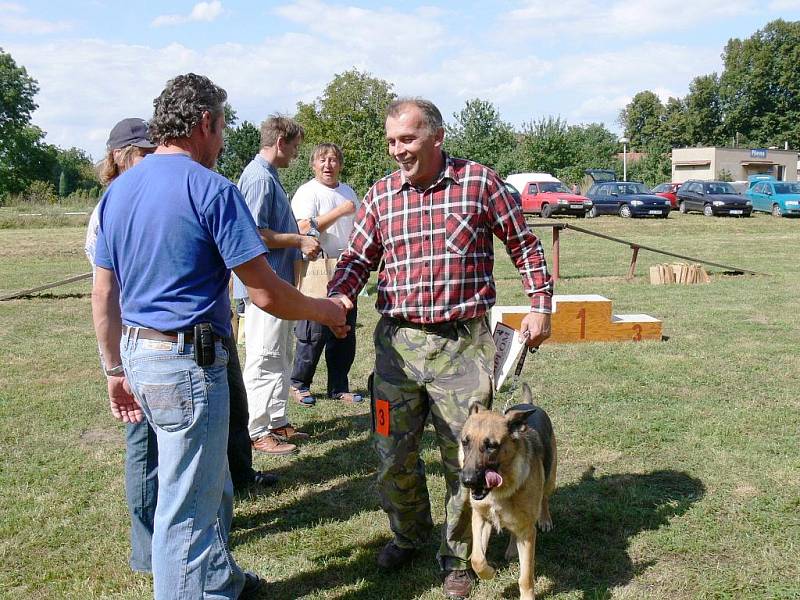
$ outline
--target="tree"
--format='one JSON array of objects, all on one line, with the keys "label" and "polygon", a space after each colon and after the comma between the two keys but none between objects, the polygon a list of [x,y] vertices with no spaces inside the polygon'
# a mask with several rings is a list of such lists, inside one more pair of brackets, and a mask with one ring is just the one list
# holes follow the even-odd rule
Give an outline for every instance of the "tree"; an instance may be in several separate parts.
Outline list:
[{"label": "tree", "polygon": [[62,170],[60,173],[58,185],[58,194],[60,197],[64,197],[68,195],[67,186],[67,180],[65,171]]},{"label": "tree", "polygon": [[567,131],[567,142],[572,149],[572,162],[556,170],[556,176],[568,183],[579,183],[584,179],[585,175],[584,171],[589,168],[614,168],[617,162],[615,158],[618,151],[618,145],[617,136],[612,133],[601,124],[594,123],[584,125],[570,126]]},{"label": "tree", "polygon": [[37,107],[33,99],[39,89],[36,81],[28,75],[24,67],[18,66],[10,54],[6,53],[0,47],[0,138],[4,138],[15,131],[23,128],[30,123],[31,114]]},{"label": "tree", "polygon": [[646,146],[659,139],[662,120],[665,114],[665,109],[659,98],[654,92],[648,90],[637,93],[626,107],[620,113],[619,122],[623,127],[625,136],[629,139],[630,150],[642,151]]},{"label": "tree", "polygon": [[712,146],[724,142],[722,105],[721,107],[719,78],[716,73],[697,77],[690,83],[690,91],[685,100],[688,136],[692,144]]},{"label": "tree", "polygon": [[590,168],[612,168],[615,164],[615,156],[618,146],[616,136],[600,124],[595,123],[584,125],[568,126],[565,121],[551,116],[524,125],[516,150],[508,162],[513,167],[512,171],[537,171],[550,173],[568,183],[580,183],[584,177],[584,170]]},{"label": "tree", "polygon": [[671,179],[672,164],[670,152],[671,148],[662,142],[658,141],[654,141],[650,145],[643,149],[643,156],[636,161],[628,164],[628,180],[641,181],[650,186],[656,185]]},{"label": "tree", "polygon": [[21,193],[27,189],[33,181],[40,180],[54,183],[58,173],[57,147],[42,142],[45,133],[36,126],[30,125],[15,131],[13,135],[0,139],[0,197],[9,194]]},{"label": "tree", "polygon": [[516,145],[516,136],[511,125],[501,120],[499,113],[491,102],[477,99],[467,101],[461,111],[453,114],[456,123],[446,126],[445,150],[450,154],[476,161],[497,171],[504,156],[512,153]]},{"label": "tree", "polygon": [[721,106],[724,117],[724,129],[727,139],[734,139],[740,133],[757,145],[764,146],[774,145],[781,146],[787,140],[794,149],[800,147],[800,21],[789,22],[779,19],[769,23],[746,40],[730,39],[723,53],[724,69],[719,81]]},{"label": "tree", "polygon": [[[385,109],[396,98],[390,83],[354,69],[336,75],[314,103],[298,103],[295,118],[304,128],[306,134],[302,154],[306,157],[315,143],[334,142],[342,147],[344,155],[344,166],[340,177],[349,184],[360,194],[364,194],[373,183],[395,168],[387,153],[384,131]],[[301,156],[285,172],[283,178],[288,193],[292,194],[298,185],[308,178],[310,171],[306,160]]]},{"label": "tree", "polygon": [[[74,147],[64,150],[55,147],[57,164],[51,177],[51,181],[57,185],[59,196],[64,197],[76,191],[91,189],[99,183],[91,158],[81,149]],[[38,179],[46,179],[45,173],[39,173]]]},{"label": "tree", "polygon": [[685,101],[681,99],[670,97],[665,106],[664,116],[662,122],[660,141],[669,148],[688,146],[694,143],[690,132],[689,117],[687,107]]},{"label": "tree", "polygon": [[42,153],[42,140],[44,133],[30,124],[31,114],[37,107],[33,99],[38,90],[38,83],[28,75],[24,67],[18,66],[10,54],[6,53],[0,47],[0,196],[23,191],[33,179],[34,169],[44,157]]},{"label": "tree", "polygon": [[574,155],[574,150],[569,143],[567,123],[559,117],[548,116],[544,118],[524,124],[522,134],[517,147],[516,158],[516,166],[523,171],[539,171],[553,174],[559,169],[573,163]]},{"label": "tree", "polygon": [[260,150],[260,129],[248,121],[243,121],[240,125],[233,127],[227,126],[224,135],[224,150],[217,163],[217,171],[232,181],[237,182],[242,172],[246,166]]}]

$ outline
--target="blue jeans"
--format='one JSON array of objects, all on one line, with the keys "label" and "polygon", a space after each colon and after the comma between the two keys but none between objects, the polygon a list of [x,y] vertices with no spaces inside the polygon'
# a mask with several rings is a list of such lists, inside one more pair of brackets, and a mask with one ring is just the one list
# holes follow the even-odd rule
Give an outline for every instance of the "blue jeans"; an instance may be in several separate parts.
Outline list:
[{"label": "blue jeans", "polygon": [[221,341],[215,344],[216,359],[213,365],[201,368],[194,362],[192,346],[180,340],[175,343],[138,339],[135,327],[121,341],[122,359],[128,381],[157,437],[158,451],[158,494],[152,545],[154,596],[156,600],[176,599],[195,600],[199,598],[236,599],[244,586],[244,575],[228,550],[228,536],[232,518],[233,490],[226,455],[229,419],[229,396],[226,368],[228,354]]},{"label": "blue jeans", "polygon": [[146,420],[135,424],[127,424],[125,433],[126,441],[125,478],[126,495],[131,523],[130,537],[131,549],[129,564],[134,571],[151,572],[151,557],[152,535],[158,488],[157,473],[158,463],[157,435]]}]

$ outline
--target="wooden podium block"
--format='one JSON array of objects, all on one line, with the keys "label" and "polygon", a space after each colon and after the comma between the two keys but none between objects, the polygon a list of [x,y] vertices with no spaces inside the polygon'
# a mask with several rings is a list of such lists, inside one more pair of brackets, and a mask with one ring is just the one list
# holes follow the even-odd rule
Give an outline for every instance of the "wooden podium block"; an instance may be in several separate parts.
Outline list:
[{"label": "wooden podium block", "polygon": [[[585,295],[557,295],[553,297],[552,331],[551,336],[545,343],[570,343],[594,341],[627,341],[660,340],[662,335],[662,322],[654,317],[642,314],[630,315],[612,315],[612,301],[602,296],[593,294]],[[516,329],[520,328],[522,319],[530,310],[530,306],[495,306],[492,311],[491,323],[493,329],[496,322],[500,321]]]},{"label": "wooden podium block", "polygon": [[608,341],[634,341],[651,340],[660,341],[662,337],[662,322],[654,317],[644,314],[632,314],[630,315],[614,315],[608,331]]}]

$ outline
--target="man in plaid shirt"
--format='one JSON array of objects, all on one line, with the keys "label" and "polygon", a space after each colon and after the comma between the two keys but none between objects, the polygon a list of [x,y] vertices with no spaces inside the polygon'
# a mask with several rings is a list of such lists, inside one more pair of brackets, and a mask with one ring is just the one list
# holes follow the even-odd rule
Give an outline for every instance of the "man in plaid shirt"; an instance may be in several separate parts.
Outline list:
[{"label": "man in plaid shirt", "polygon": [[341,257],[329,288],[329,296],[342,295],[354,300],[382,259],[385,265],[378,275],[377,308],[382,316],[375,330],[376,362],[370,385],[375,445],[381,461],[378,479],[381,500],[395,538],[377,556],[380,568],[395,569],[408,562],[430,535],[432,524],[424,467],[419,454],[419,443],[429,412],[436,432],[447,483],[445,526],[437,558],[445,575],[444,592],[451,598],[466,598],[472,589],[470,515],[466,494],[460,492],[458,457],[459,433],[473,403],[491,406],[494,345],[486,314],[497,298],[493,274],[493,234],[501,240],[521,274],[523,285],[531,300],[531,312],[523,319],[521,333],[529,346],[537,346],[549,336],[552,284],[539,240],[526,225],[519,206],[494,171],[476,163],[451,157],[442,152],[444,133],[442,114],[431,102],[417,98],[396,100],[389,106],[385,125],[389,154],[398,162],[399,170],[377,182],[367,194],[359,211],[349,245]]}]

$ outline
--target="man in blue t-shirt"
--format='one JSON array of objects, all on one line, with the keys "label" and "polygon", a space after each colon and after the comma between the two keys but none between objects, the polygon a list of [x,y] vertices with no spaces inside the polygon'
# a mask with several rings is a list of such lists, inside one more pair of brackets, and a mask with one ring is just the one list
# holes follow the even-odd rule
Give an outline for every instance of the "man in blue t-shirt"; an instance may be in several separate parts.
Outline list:
[{"label": "man in blue t-shirt", "polygon": [[[263,240],[269,249],[268,261],[278,276],[288,283],[294,283],[294,262],[304,254],[314,260],[321,249],[317,238],[300,234],[286,193],[279,179],[277,169],[287,167],[296,156],[304,135],[302,127],[295,121],[287,117],[272,115],[261,126],[261,149],[243,171],[238,184]],[[296,451],[295,441],[307,438],[308,434],[298,431],[289,423],[286,406],[289,394],[293,344],[292,328],[293,322],[269,314],[250,302],[246,302],[244,323],[246,357],[243,372],[248,401],[249,431],[254,449],[272,455],[287,455]],[[239,289],[235,278],[234,297],[245,297]]]},{"label": "man in blue t-shirt", "polygon": [[158,145],[156,152],[118,178],[105,194],[98,209],[100,222],[95,257],[97,272],[92,295],[93,319],[104,362],[112,415],[125,422],[140,422],[144,415],[156,433],[158,442],[158,495],[152,547],[153,586],[155,599],[240,598],[259,588],[259,577],[241,571],[228,550],[233,491],[226,458],[229,406],[226,366],[228,355],[221,340],[232,333],[227,285],[231,268],[241,278],[254,305],[286,319],[312,319],[335,327],[344,325],[350,304],[307,298],[276,276],[265,260],[266,249],[239,191],[230,181],[211,171],[223,145],[225,91],[206,78],[191,73],[171,79],[156,101],[150,133]]}]

